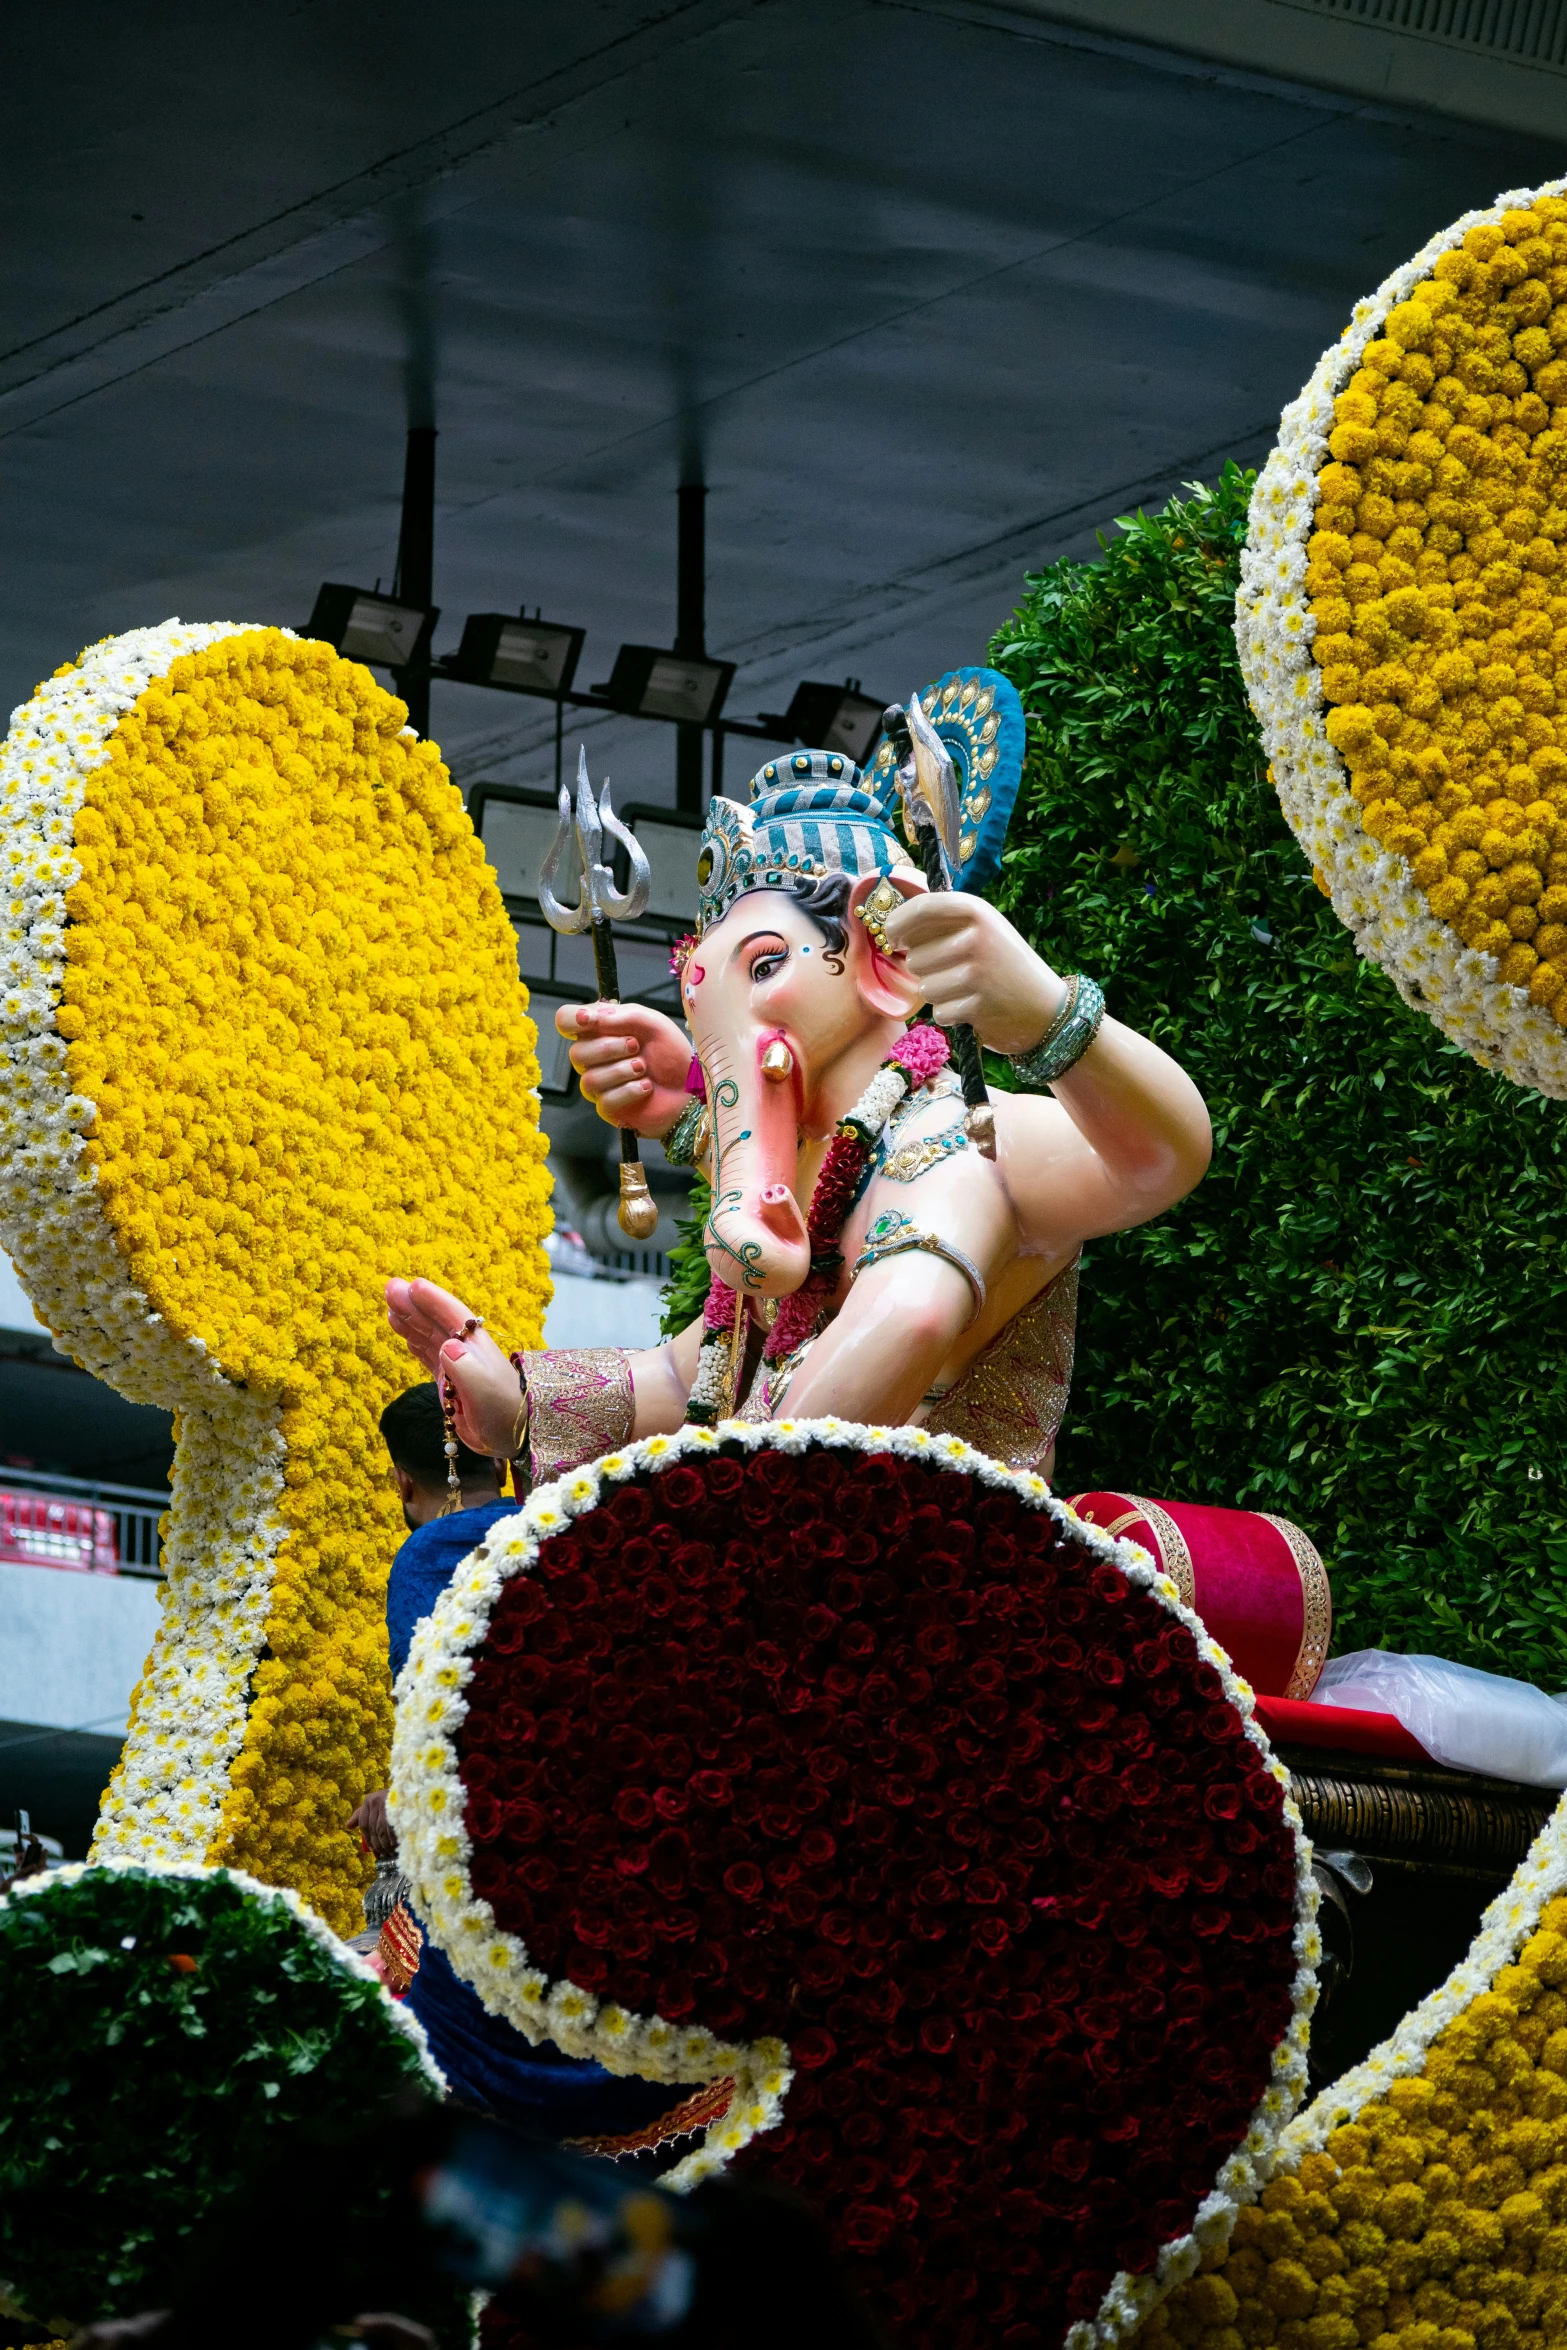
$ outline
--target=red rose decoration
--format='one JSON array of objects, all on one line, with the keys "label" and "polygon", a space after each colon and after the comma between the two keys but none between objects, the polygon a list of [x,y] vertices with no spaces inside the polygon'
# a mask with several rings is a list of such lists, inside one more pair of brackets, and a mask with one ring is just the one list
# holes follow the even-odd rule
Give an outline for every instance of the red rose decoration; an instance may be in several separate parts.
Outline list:
[{"label": "red rose decoration", "polygon": [[908,2350],[1058,2342],[1072,2322],[1096,2318],[1118,2272],[1147,2277],[1248,2133],[1300,1994],[1298,1845],[1264,1746],[1147,1571],[1016,1482],[856,1447],[856,1430],[802,1451],[759,1429],[744,1444],[685,1441],[673,1466],[644,1468],[545,1539],[503,1586],[477,1646],[455,1753],[464,1788],[471,1888],[546,1977],[742,2045],[781,2039],[792,2067],[781,2119],[738,2157],[817,2202],[852,2269]]}]

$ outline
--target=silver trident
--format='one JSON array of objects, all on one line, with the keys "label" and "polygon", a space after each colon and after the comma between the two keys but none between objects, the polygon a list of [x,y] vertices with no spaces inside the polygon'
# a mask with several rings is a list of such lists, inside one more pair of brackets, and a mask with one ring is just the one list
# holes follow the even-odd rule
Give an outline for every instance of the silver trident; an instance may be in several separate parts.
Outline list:
[{"label": "silver trident", "polygon": [[[919,850],[930,892],[950,891],[957,873],[961,810],[957,780],[951,754],[931,724],[916,691],[905,706],[892,705],[884,714],[884,725],[898,757],[897,783]],[[952,1023],[948,1031],[965,1101],[965,1128],[982,1157],[994,1161],[996,1154],[994,1115],[988,1094],[978,1042],[969,1023]]]},{"label": "silver trident", "polygon": [[[558,830],[539,873],[538,899],[548,925],[560,935],[591,934],[599,999],[615,1003],[621,999],[611,921],[637,919],[647,908],[652,878],[646,854],[612,811],[607,780],[596,800],[583,747],[579,747],[579,767],[575,815],[568,786],[560,786]],[[629,1239],[647,1240],[657,1227],[658,1209],[649,1191],[636,1132],[622,1127],[618,1222]],[[617,892],[602,853],[605,835],[627,850],[630,884],[624,893]],[[556,894],[557,884],[569,887],[576,883],[577,904],[567,905]]]}]

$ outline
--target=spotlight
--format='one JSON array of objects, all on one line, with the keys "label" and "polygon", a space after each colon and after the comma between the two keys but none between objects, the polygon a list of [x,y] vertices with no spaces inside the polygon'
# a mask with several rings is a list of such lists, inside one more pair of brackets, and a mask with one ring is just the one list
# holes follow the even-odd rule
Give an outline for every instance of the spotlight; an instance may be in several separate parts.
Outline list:
[{"label": "spotlight", "polygon": [[606,694],[615,707],[630,714],[667,719],[690,725],[703,726],[715,724],[735,672],[735,664],[685,656],[671,651],[634,645],[621,646],[609,682],[592,690]]},{"label": "spotlight", "polygon": [[397,669],[419,666],[426,662],[439,608],[421,608],[338,582],[321,585],[306,632],[311,637],[326,641],[346,657],[371,665]]},{"label": "spotlight", "polygon": [[841,686],[807,682],[797,687],[787,712],[781,715],[762,713],[762,724],[778,728],[785,740],[802,742],[810,747],[841,752],[863,767],[881,732],[884,704],[860,693],[858,679]]},{"label": "spotlight", "polygon": [[[648,859],[651,877],[647,917],[693,925],[697,917],[696,846],[703,819],[695,813],[684,814],[663,804],[628,802],[620,812]],[[627,861],[624,850],[617,850],[615,868],[617,887],[625,887]]]},{"label": "spotlight", "polygon": [[569,692],[585,636],[584,629],[498,614],[478,614],[467,617],[460,648],[451,666],[466,679],[524,690],[558,698]]}]

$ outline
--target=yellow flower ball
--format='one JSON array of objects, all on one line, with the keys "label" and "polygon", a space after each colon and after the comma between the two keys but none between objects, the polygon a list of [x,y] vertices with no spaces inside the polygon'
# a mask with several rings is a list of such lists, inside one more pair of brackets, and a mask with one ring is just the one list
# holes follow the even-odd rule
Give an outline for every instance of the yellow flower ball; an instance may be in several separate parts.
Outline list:
[{"label": "yellow flower ball", "polygon": [[[1239,2210],[1229,2245],[1204,2256],[1204,2272],[1175,2290],[1138,2330],[1147,2350],[1211,2350],[1228,2306],[1215,2289],[1229,2285],[1236,2332],[1253,2350],[1541,2350],[1567,2335],[1567,2005],[1556,1986],[1567,1978],[1567,1897],[1550,1900],[1513,1962],[1494,1966],[1491,1982],[1431,2041],[1417,2070],[1368,2095],[1371,2067],[1322,2095],[1285,2136],[1282,2167],[1255,2203]],[[1354,2118],[1330,2129],[1333,2113],[1352,2109]]]},{"label": "yellow flower ball", "polygon": [[1567,881],[1567,257],[1567,197],[1544,195],[1498,222],[1472,228],[1390,314],[1336,403],[1305,576],[1332,742],[1344,760],[1367,833],[1406,860],[1434,915],[1466,944],[1497,956],[1501,973],[1567,1027],[1567,936],[1541,938],[1540,924],[1561,928],[1550,894]]}]

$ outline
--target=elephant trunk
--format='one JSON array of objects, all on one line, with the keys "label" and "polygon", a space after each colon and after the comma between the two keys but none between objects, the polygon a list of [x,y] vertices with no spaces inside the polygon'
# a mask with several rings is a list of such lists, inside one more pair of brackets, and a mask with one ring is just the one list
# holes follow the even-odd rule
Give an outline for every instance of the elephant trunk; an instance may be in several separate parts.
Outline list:
[{"label": "elephant trunk", "polygon": [[776,1030],[747,1040],[734,1068],[715,1077],[710,1093],[714,1131],[713,1198],[706,1231],[706,1252],[714,1277],[752,1297],[784,1296],[799,1288],[809,1270],[810,1250],[806,1221],[792,1189],[798,1155],[799,1115],[797,1059]]}]

